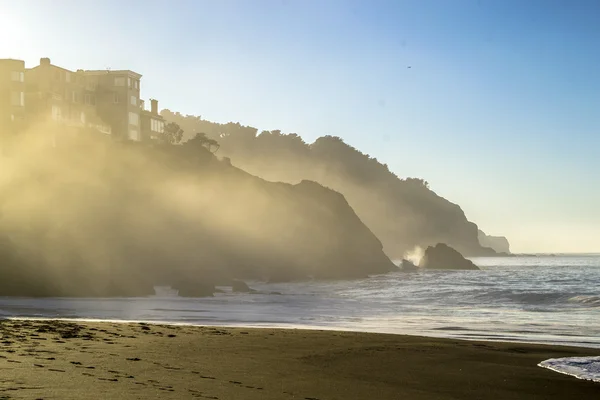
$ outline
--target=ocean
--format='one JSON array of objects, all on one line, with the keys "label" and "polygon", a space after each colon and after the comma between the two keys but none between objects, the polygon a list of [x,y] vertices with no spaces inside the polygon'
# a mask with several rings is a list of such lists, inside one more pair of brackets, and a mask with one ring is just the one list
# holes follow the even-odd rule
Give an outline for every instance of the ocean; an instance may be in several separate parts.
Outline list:
[{"label": "ocean", "polygon": [[176,297],[176,292],[159,289],[159,295],[142,298],[112,298],[108,299],[62,298],[41,299],[0,297],[0,317],[89,319],[160,322],[211,325],[239,325],[255,327],[311,328],[406,334],[468,339],[512,341],[559,344],[600,348],[600,255],[572,255],[493,258],[473,258],[482,271],[394,273],[353,281],[287,283],[281,284],[249,283],[256,290],[282,294],[218,294],[213,298],[192,299]]},{"label": "ocean", "polygon": [[141,298],[53,298],[43,299],[0,297],[0,318],[43,318],[152,322],[205,325],[326,329],[416,335],[462,339],[504,341],[568,345],[592,348],[588,358],[540,360],[540,366],[583,379],[600,380],[600,358],[596,349],[600,349],[600,254],[577,255],[537,256],[471,259],[483,270],[479,271],[433,271],[413,273],[392,273],[355,281],[311,282],[273,284],[250,282],[251,287],[265,293],[278,292],[282,294],[255,294],[219,293],[215,297],[195,299],[178,297],[177,292],[167,288],[157,288],[157,295]]}]

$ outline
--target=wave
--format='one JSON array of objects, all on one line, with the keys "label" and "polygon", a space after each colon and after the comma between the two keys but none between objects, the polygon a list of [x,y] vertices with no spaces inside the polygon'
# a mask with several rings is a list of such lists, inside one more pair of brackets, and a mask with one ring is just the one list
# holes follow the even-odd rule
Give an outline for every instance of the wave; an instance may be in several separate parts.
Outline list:
[{"label": "wave", "polygon": [[590,380],[596,382],[600,382],[600,357],[571,357],[567,358],[562,358],[550,359],[540,362],[538,366],[552,370],[556,372],[576,377],[577,378],[585,380]]},{"label": "wave", "polygon": [[477,296],[476,297],[483,300],[502,301],[509,301],[523,304],[532,305],[548,304],[564,302],[570,297],[574,295],[569,293],[551,292],[524,292],[512,290],[498,290],[494,291],[487,291],[484,293]]},{"label": "wave", "polygon": [[587,306],[594,307],[600,307],[600,295],[578,295],[580,296],[575,296],[568,299],[569,303],[575,303]]},{"label": "wave", "polygon": [[490,291],[474,296],[479,300],[485,300],[493,303],[498,301],[509,302],[531,306],[565,306],[569,304],[585,307],[600,307],[600,295],[595,295],[561,292],[526,292],[511,290],[498,290],[494,291]]}]

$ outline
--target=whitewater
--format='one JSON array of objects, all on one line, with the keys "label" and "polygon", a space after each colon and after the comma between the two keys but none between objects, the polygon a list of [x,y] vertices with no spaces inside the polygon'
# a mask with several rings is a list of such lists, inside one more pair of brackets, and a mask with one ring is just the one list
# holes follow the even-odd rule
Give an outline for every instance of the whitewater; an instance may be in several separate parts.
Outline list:
[{"label": "whitewater", "polygon": [[[394,273],[353,281],[313,282],[270,284],[250,281],[250,286],[262,292],[278,292],[282,294],[249,294],[219,293],[215,297],[195,299],[177,297],[176,292],[160,290],[158,295],[144,298],[61,298],[41,299],[0,297],[0,318],[55,318],[163,322],[183,324],[328,329],[430,336],[478,340],[511,341],[591,347],[590,356],[600,354],[600,331],[600,255],[560,255],[492,258],[473,258],[482,271]],[[600,380],[600,369],[596,372],[597,360],[591,358],[587,363],[581,360],[548,360],[542,366],[588,379]]]}]

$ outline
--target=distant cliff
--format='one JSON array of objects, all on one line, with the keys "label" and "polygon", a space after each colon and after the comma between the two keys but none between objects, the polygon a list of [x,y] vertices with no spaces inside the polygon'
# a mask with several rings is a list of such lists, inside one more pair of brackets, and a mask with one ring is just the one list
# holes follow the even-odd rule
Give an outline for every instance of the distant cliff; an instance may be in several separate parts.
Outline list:
[{"label": "distant cliff", "polygon": [[233,164],[253,174],[268,180],[296,183],[306,179],[318,182],[343,194],[361,219],[383,243],[386,254],[395,259],[399,259],[416,246],[425,247],[441,242],[446,243],[467,256],[495,255],[493,250],[480,244],[477,225],[469,221],[460,207],[433,192],[424,180],[411,178],[401,179],[389,170],[386,165],[350,146],[337,137],[327,136],[319,138],[313,144],[307,144],[297,134],[283,134],[279,131],[264,131],[258,135],[257,129],[234,123],[223,124],[213,123],[194,116],[185,116],[165,110],[161,113],[167,120],[177,122],[190,136],[197,132],[202,132],[219,141],[221,147],[218,154],[230,158]]},{"label": "distant cliff", "polygon": [[503,253],[510,254],[510,246],[509,242],[507,238],[502,236],[491,236],[486,234],[482,231],[478,229],[478,237],[479,241],[482,246],[491,248],[495,251],[499,253]]},{"label": "distant cliff", "polygon": [[397,269],[382,250],[382,244],[357,216],[341,194],[309,180],[294,185],[268,182],[218,160],[202,146],[160,146],[81,139],[64,148],[48,149],[23,148],[0,160],[0,295],[43,296],[132,296],[152,294],[154,285],[176,285],[184,281],[188,287],[207,287],[234,278],[275,280],[356,278]]}]

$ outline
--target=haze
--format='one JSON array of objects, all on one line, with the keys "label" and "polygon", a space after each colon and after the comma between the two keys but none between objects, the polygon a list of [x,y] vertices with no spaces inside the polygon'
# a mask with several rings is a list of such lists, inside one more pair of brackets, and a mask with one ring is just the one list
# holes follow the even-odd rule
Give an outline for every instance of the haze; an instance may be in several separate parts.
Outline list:
[{"label": "haze", "polygon": [[171,3],[162,1],[88,2],[67,0],[59,2],[0,0],[0,58],[24,59],[29,66],[37,65],[40,57],[51,57],[54,63],[71,69],[126,68],[144,73],[144,92],[160,98],[162,107],[218,122],[234,121],[264,129],[299,133],[308,143],[325,134],[337,136],[388,165],[397,175],[419,177],[429,181],[433,190],[461,206],[469,218],[487,233],[508,236],[514,252],[592,252],[600,249],[600,190],[595,183],[600,133],[600,52],[599,2],[591,1],[399,1],[383,2],[321,1],[182,1]]}]

